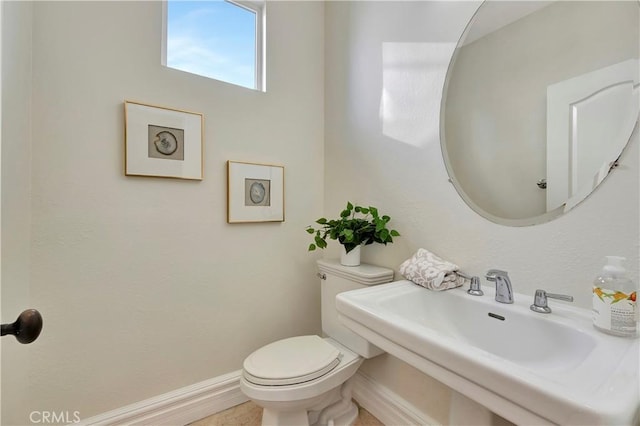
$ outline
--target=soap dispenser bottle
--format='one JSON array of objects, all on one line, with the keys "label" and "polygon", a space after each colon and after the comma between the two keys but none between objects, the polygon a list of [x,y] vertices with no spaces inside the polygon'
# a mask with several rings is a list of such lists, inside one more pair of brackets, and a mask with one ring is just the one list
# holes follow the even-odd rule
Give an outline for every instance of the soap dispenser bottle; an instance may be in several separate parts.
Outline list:
[{"label": "soap dispenser bottle", "polygon": [[632,280],[627,277],[625,268],[621,265],[625,258],[616,256],[606,256],[607,262],[599,276],[595,279],[593,287],[593,324],[599,330],[612,335],[627,337],[635,337],[637,333],[638,310],[636,301],[637,293],[636,286]]}]

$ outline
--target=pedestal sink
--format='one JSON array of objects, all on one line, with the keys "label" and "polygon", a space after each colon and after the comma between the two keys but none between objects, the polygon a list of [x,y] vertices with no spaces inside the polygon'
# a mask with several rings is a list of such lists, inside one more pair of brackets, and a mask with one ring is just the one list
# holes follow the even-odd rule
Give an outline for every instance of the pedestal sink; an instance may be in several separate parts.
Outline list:
[{"label": "pedestal sink", "polygon": [[550,303],[553,309],[551,314],[534,313],[529,308],[534,295],[515,294],[515,303],[510,305],[494,302],[491,288],[484,288],[485,296],[470,296],[461,288],[440,292],[429,291],[408,281],[397,281],[392,283],[339,294],[336,299],[340,320],[355,332],[379,347],[442,382],[463,395],[516,424],[611,425],[635,425],[640,418],[639,340],[605,335],[592,328],[590,311],[559,303]]}]

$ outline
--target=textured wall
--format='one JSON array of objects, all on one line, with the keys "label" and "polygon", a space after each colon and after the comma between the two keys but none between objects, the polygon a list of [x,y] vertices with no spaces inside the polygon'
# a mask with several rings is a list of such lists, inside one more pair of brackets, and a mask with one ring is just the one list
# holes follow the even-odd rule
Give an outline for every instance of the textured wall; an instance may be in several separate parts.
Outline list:
[{"label": "textured wall", "polygon": [[[441,92],[450,58],[458,38],[478,4],[463,2],[335,2],[327,4],[326,23],[326,132],[325,153],[326,192],[325,215],[336,214],[347,199],[359,203],[375,205],[393,218],[391,224],[403,234],[391,247],[368,247],[362,252],[365,261],[395,268],[419,247],[427,248],[456,263],[471,274],[481,275],[491,267],[509,270],[516,292],[532,296],[536,288],[573,295],[578,306],[590,309],[591,283],[607,254],[627,256],[632,276],[637,280],[639,255],[639,159],[637,134],[622,158],[621,165],[585,202],[563,217],[542,225],[516,228],[494,224],[474,213],[460,198],[448,180],[440,149],[439,122]],[[388,385],[438,421],[447,423],[448,389],[434,380],[419,374],[389,355],[365,363],[364,369],[375,378]]]},{"label": "textured wall", "polygon": [[[241,361],[254,349],[279,338],[319,332],[319,291],[313,258],[306,251],[308,237],[303,228],[321,213],[323,188],[323,5],[319,3],[268,3],[267,94],[161,67],[160,62],[162,2],[136,2],[39,2],[33,4],[32,154],[31,189],[31,304],[43,313],[46,326],[40,339],[30,347],[29,397],[22,407],[2,407],[25,418],[30,410],[78,410],[83,418],[242,368]],[[128,99],[205,113],[204,182],[123,176],[123,101]],[[285,165],[286,223],[227,225],[225,164],[228,159]]]},{"label": "textured wall", "polygon": [[[2,286],[0,311],[2,323],[12,323],[23,310],[31,307],[29,299],[31,202],[30,198],[31,114],[31,56],[32,4],[28,2],[5,2],[0,5],[2,18],[2,103],[2,211],[1,238]],[[2,415],[0,423],[10,425],[19,423],[19,418],[11,408],[18,406],[27,399],[28,391],[27,385],[31,352],[28,347],[18,343],[13,337],[3,337],[0,342],[1,360],[1,387]]]}]

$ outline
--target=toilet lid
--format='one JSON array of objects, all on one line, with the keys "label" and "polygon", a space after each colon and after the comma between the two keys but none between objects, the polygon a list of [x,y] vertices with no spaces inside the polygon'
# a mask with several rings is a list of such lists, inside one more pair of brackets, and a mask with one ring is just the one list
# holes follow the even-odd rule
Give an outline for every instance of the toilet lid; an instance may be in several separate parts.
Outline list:
[{"label": "toilet lid", "polygon": [[252,383],[260,385],[290,385],[313,380],[326,374],[336,367],[340,362],[341,353],[338,349],[318,336],[299,336],[274,342],[255,351],[245,359],[243,366],[245,379]]}]

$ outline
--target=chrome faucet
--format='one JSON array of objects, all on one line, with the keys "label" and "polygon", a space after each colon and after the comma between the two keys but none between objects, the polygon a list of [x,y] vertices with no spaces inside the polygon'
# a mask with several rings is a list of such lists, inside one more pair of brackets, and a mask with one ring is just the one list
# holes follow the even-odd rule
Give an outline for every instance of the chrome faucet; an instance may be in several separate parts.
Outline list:
[{"label": "chrome faucet", "polygon": [[548,308],[547,299],[550,298],[566,301],[573,302],[574,298],[572,296],[559,294],[547,293],[545,290],[539,289],[535,291],[534,302],[530,307],[532,311],[540,313],[551,313],[552,311],[549,306]]},{"label": "chrome faucet", "polygon": [[505,271],[494,269],[488,270],[485,276],[487,280],[496,283],[495,299],[497,302],[509,304],[514,303],[512,285],[507,272]]}]

